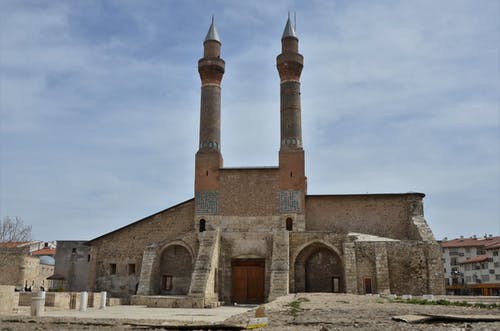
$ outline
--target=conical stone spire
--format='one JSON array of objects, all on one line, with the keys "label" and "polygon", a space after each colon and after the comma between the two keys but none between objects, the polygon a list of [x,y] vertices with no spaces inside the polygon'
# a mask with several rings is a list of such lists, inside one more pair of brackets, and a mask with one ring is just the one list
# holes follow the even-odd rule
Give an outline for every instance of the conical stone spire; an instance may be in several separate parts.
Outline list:
[{"label": "conical stone spire", "polygon": [[295,30],[291,22],[290,17],[289,15],[283,32],[282,39],[289,37],[298,38],[296,34]]},{"label": "conical stone spire", "polygon": [[212,22],[208,32],[206,36],[204,41],[215,40],[213,41],[221,42],[220,39],[219,35],[215,26],[214,17],[213,15],[212,18]]}]

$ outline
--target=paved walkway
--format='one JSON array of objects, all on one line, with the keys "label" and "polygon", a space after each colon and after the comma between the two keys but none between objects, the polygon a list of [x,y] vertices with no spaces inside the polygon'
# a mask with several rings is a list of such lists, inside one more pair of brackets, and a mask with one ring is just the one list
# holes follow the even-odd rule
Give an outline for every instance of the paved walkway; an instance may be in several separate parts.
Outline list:
[{"label": "paved walkway", "polygon": [[[256,306],[224,306],[216,308],[208,309],[180,308],[149,308],[145,306],[119,305],[121,306],[114,306],[106,307],[106,311],[95,308],[88,308],[86,312],[81,312],[78,310],[46,310],[43,315],[47,317],[67,317],[97,319],[120,319],[155,320],[195,322],[220,323],[232,316],[245,312],[254,308]],[[29,314],[28,311],[22,313],[22,315]]]}]

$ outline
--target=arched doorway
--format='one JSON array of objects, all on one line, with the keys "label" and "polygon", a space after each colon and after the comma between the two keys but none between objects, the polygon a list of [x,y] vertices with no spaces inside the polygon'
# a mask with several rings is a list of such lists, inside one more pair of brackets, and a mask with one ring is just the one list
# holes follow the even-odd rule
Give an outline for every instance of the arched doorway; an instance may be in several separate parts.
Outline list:
[{"label": "arched doorway", "polygon": [[294,272],[295,292],[345,292],[344,279],[344,273],[341,259],[337,253],[327,245],[317,242],[305,247],[298,255],[295,261],[294,268]]},{"label": "arched doorway", "polygon": [[184,295],[188,293],[191,280],[191,276],[193,269],[191,253],[184,247],[180,245],[172,245],[164,249],[161,255],[159,271],[160,294],[171,295]]}]

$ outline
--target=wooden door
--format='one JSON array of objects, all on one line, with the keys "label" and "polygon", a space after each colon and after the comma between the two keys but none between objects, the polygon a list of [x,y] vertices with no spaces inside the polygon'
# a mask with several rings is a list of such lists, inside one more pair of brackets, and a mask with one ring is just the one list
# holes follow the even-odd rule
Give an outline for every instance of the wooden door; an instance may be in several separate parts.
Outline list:
[{"label": "wooden door", "polygon": [[265,262],[261,259],[253,259],[251,260],[235,260],[232,264],[232,298],[233,302],[242,303],[262,303],[264,300],[265,267]]},{"label": "wooden door", "polygon": [[371,293],[372,293],[372,279],[370,278],[365,278],[364,281],[365,288],[365,292],[366,294]]}]

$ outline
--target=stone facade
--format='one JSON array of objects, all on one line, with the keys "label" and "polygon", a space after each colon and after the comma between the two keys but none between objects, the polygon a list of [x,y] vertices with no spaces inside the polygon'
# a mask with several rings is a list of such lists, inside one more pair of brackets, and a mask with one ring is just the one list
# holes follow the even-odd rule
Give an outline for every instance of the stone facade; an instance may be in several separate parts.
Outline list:
[{"label": "stone facade", "polygon": [[200,140],[195,159],[195,187],[194,198],[90,241],[87,289],[93,291],[107,290],[112,296],[132,297],[131,302],[153,306],[212,307],[222,302],[261,302],[294,292],[313,291],[358,293],[443,294],[442,269],[439,249],[423,217],[423,193],[344,195],[307,195],[301,123],[300,80],[304,59],[298,52],[298,39],[289,20],[282,38],[282,52],[277,59],[281,90],[281,138],[278,167],[246,168],[224,168],[221,151],[220,130],[221,81],[225,70],[224,62],[220,57],[221,44],[213,23],[204,43],[204,57],[200,59],[198,68],[202,84],[200,114]]},{"label": "stone facade", "polygon": [[72,292],[73,291],[84,291],[87,286],[88,271],[90,258],[90,247],[86,241],[57,241],[57,249],[55,258],[56,262],[54,273],[55,278],[61,279],[61,283],[54,282],[56,289]]},{"label": "stone facade", "polygon": [[19,289],[30,287],[34,291],[38,291],[42,287],[47,288],[49,283],[47,278],[53,274],[54,270],[54,265],[49,265],[41,263],[39,258],[30,255],[30,249],[29,245],[24,247],[8,248],[0,248],[0,259],[2,263],[0,266],[0,285],[12,285]]}]

